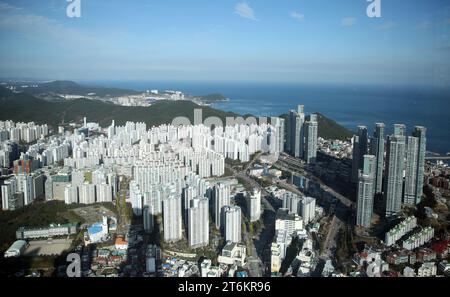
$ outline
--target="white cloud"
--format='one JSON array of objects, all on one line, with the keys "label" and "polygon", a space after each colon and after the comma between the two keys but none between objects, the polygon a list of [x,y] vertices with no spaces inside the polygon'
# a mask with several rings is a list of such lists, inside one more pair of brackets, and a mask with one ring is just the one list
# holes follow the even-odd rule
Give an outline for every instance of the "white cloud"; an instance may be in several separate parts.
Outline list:
[{"label": "white cloud", "polygon": [[304,15],[296,11],[292,11],[290,14],[291,17],[301,22],[304,21],[304,17],[305,19]]},{"label": "white cloud", "polygon": [[393,28],[396,24],[392,21],[388,21],[383,24],[377,27],[376,28],[376,29],[381,30],[388,30]]},{"label": "white cloud", "polygon": [[357,20],[355,17],[346,17],[342,19],[341,20],[341,25],[347,27],[348,27],[352,26],[356,24]]},{"label": "white cloud", "polygon": [[245,2],[241,2],[236,4],[234,13],[235,13],[241,16],[241,17],[253,20],[257,20],[255,14],[254,10]]}]

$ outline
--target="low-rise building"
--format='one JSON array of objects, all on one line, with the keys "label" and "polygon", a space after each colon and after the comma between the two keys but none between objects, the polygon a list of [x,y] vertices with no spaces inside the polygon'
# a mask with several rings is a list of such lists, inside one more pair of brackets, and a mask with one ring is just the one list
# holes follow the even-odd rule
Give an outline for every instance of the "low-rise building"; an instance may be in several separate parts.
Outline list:
[{"label": "low-rise building", "polygon": [[72,235],[77,233],[77,224],[51,224],[46,228],[27,228],[23,227],[19,228],[16,232],[16,239],[28,239],[47,238],[51,238],[57,236],[65,236]]},{"label": "low-rise building", "polygon": [[403,248],[408,250],[412,250],[419,247],[423,245],[434,237],[434,228],[430,227],[425,227],[418,233],[412,235],[407,239],[403,242]]},{"label": "low-rise building", "polygon": [[417,262],[422,262],[420,263],[428,262],[436,260],[437,256],[435,252],[431,249],[427,248],[422,248],[418,250],[416,254]]},{"label": "low-rise building", "polygon": [[413,229],[417,227],[417,221],[416,217],[412,216],[407,218],[390,230],[385,234],[385,239],[384,244],[387,246],[392,246],[397,241],[409,232],[413,230]]},{"label": "low-rise building", "polygon": [[120,236],[116,238],[115,243],[115,248],[118,250],[127,250],[128,248],[128,242],[121,236]]},{"label": "low-rise building", "polygon": [[436,276],[437,272],[437,268],[435,263],[431,262],[425,262],[427,263],[423,263],[421,267],[418,269],[417,276],[420,277],[429,277]]},{"label": "low-rise building", "polygon": [[405,250],[401,250],[399,251],[389,252],[386,256],[386,261],[390,264],[394,265],[398,265],[406,263],[412,264],[416,263],[416,253]]},{"label": "low-rise building", "polygon": [[412,268],[408,266],[406,266],[403,271],[403,276],[406,277],[415,277],[416,275],[416,274],[413,268]]},{"label": "low-rise building", "polygon": [[246,249],[245,245],[238,244],[236,243],[228,242],[222,250],[221,254],[218,258],[218,262],[222,264],[231,265],[236,265],[242,268],[245,264],[246,256]]},{"label": "low-rise building", "polygon": [[4,254],[5,259],[6,258],[13,257],[19,257],[23,254],[26,249],[28,245],[26,241],[22,240],[17,240],[12,244]]},{"label": "low-rise building", "polygon": [[220,277],[220,268],[212,265],[212,261],[209,259],[205,259],[200,265],[201,278],[202,277]]}]

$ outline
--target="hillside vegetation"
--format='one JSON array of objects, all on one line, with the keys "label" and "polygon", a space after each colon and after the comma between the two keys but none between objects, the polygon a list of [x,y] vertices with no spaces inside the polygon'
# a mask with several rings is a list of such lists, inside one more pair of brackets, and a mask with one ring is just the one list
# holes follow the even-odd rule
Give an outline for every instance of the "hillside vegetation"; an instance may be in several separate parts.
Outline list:
[{"label": "hillside vegetation", "polygon": [[[202,108],[202,120],[212,116],[219,117],[225,124],[225,118],[238,116],[237,114],[214,109],[210,107],[201,107],[190,101],[161,101],[156,103],[149,107],[130,107],[122,106],[95,100],[80,99],[65,101],[48,101],[36,98],[32,95],[25,93],[13,93],[4,88],[0,88],[0,120],[25,121],[23,122],[33,121],[40,124],[47,123],[56,126],[64,123],[73,122],[80,122],[83,117],[87,117],[88,121],[97,122],[104,127],[109,126],[114,118],[116,125],[122,125],[128,121],[139,122],[144,122],[149,126],[171,123],[175,117],[186,117],[194,124],[194,109],[198,108]],[[327,118],[323,115],[319,113],[319,129],[318,133],[320,137],[335,139],[347,139],[353,134],[348,130],[332,120]],[[285,118],[286,128],[289,124],[288,115],[282,115],[281,117]]]},{"label": "hillside vegetation", "polygon": [[[320,113],[316,113],[318,116],[318,136],[327,139],[333,139],[346,140],[352,137],[353,133],[333,120],[328,118]],[[284,114],[279,117],[285,118],[285,128],[289,130],[290,123],[288,114]],[[309,120],[310,116],[306,116],[306,120]]]}]

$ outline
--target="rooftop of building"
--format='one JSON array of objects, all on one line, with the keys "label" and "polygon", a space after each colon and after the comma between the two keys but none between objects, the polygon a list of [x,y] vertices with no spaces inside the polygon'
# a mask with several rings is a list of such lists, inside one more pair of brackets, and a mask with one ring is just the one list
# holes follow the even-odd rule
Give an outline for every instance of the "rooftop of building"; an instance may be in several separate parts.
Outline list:
[{"label": "rooftop of building", "polygon": [[27,245],[27,242],[23,240],[18,240],[16,241],[11,245],[7,251],[20,250],[25,246]]}]

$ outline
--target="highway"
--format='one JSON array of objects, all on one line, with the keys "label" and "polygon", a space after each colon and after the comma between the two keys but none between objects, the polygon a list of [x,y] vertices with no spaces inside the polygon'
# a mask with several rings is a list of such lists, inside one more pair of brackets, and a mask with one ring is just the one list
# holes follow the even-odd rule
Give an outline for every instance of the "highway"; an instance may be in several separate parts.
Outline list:
[{"label": "highway", "polygon": [[[337,198],[339,202],[336,206],[336,213],[343,214],[346,209],[351,209],[355,207],[355,203],[326,185],[321,179],[308,172],[304,165],[300,160],[282,153],[276,164],[282,169],[294,173],[299,173],[313,181],[318,183],[322,190]],[[320,258],[324,260],[329,259],[334,257],[334,252],[337,248],[337,238],[340,230],[345,228],[345,223],[339,217],[339,215],[333,215],[324,244]],[[226,164],[227,169],[231,170],[234,176],[243,180],[249,184],[253,188],[261,190],[262,202],[265,207],[266,211],[270,211],[276,214],[276,206],[272,205],[267,198],[271,195],[256,181],[246,174],[246,170],[242,171],[238,171]],[[259,276],[264,272],[259,270],[263,267],[261,259],[257,256],[255,246],[253,241],[251,241],[252,257],[249,256],[250,276]],[[296,194],[302,194],[296,187],[284,181],[279,181],[278,185]],[[274,219],[267,223],[266,228],[274,228]],[[264,246],[268,246],[272,239],[268,238],[264,240]],[[251,163],[252,163],[258,158],[254,158]]]},{"label": "highway", "polygon": [[[275,230],[275,217],[276,211],[275,206],[271,204],[267,198],[270,194],[257,182],[253,179],[248,176],[245,171],[238,171],[231,167],[230,165],[226,164],[225,167],[233,172],[234,177],[243,179],[246,182],[253,188],[259,189],[261,192],[261,202],[263,203],[265,211],[271,213],[270,215],[266,213],[264,216],[270,216],[270,219],[264,220],[266,230]],[[248,238],[247,234],[245,239],[250,241],[251,255],[247,260],[249,268],[249,277],[263,277],[265,270],[265,266],[263,262],[259,256],[256,247],[252,238]],[[265,234],[260,234],[259,240],[262,241],[258,244],[260,249],[260,254],[267,248],[272,240],[273,239]],[[253,159],[256,160],[257,158]]]},{"label": "highway", "polygon": [[[308,172],[300,160],[285,154],[282,154],[278,160],[277,165],[283,169],[293,173],[297,172],[318,183],[322,189],[338,199],[341,203],[336,205],[336,213],[343,214],[346,208],[350,208],[355,207],[355,203],[326,185],[321,179]],[[345,228],[345,223],[340,219],[338,215],[334,215],[330,223],[329,228],[320,257],[321,259],[325,260],[333,258],[333,254],[337,247],[337,237],[340,229]],[[283,184],[287,189],[295,187],[284,182]]]},{"label": "highway", "polygon": [[278,160],[277,163],[278,166],[282,167],[282,169],[289,171],[293,173],[297,172],[310,179],[316,182],[320,185],[323,190],[331,194],[338,199],[346,206],[352,208],[350,207],[355,207],[355,203],[326,185],[321,179],[315,176],[306,170],[304,166],[299,159],[289,156],[283,153]]}]

